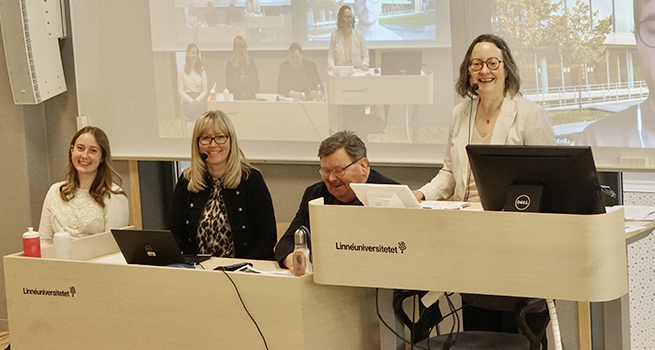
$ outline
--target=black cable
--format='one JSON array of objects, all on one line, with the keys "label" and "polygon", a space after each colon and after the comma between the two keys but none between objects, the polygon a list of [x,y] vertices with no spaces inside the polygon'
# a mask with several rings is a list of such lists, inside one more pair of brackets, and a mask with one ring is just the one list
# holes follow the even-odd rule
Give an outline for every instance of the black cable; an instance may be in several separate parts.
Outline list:
[{"label": "black cable", "polygon": [[300,105],[305,115],[309,121],[319,137],[320,138],[322,138],[323,137],[311,118],[304,105],[301,101],[295,102]]},{"label": "black cable", "polygon": [[220,269],[229,280],[232,284],[243,307],[245,311],[252,321],[256,327],[262,339],[266,349],[268,350],[269,349],[267,345],[267,343],[263,334],[260,328],[255,320],[252,315],[251,315],[244,302],[236,285],[232,279],[227,273],[224,269]]},{"label": "black cable", "polygon": [[414,342],[409,341],[403,336],[398,333],[391,327],[390,327],[382,317],[379,311],[379,288],[376,288],[375,302],[376,308],[376,312],[379,319],[386,328],[394,334],[397,338],[401,340],[407,344],[412,345],[419,349],[426,350],[430,350],[428,349],[412,343]]},{"label": "black cable", "polygon": [[410,347],[410,350],[413,350],[414,348],[414,339],[415,327],[416,321],[415,323],[416,317],[416,299],[417,295],[415,294],[413,294],[412,299],[413,299],[412,304],[412,327],[411,331],[412,337],[411,336],[412,343]]}]

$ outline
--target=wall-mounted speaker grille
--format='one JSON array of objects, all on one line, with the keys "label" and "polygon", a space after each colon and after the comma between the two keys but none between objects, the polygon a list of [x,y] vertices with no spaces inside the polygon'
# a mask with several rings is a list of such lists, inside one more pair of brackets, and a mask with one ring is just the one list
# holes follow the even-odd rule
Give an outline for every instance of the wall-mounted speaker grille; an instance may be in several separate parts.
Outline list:
[{"label": "wall-mounted speaker grille", "polygon": [[58,38],[49,34],[48,25],[45,14],[44,0],[0,0],[0,19],[7,66],[15,104],[37,104],[66,91],[66,87],[60,53]]}]

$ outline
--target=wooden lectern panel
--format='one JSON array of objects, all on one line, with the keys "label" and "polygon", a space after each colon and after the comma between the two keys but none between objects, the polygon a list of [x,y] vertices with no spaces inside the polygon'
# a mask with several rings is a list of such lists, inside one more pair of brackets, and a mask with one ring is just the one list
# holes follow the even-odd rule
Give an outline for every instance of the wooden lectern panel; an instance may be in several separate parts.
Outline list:
[{"label": "wooden lectern panel", "polygon": [[310,210],[315,282],[321,284],[445,291],[547,298],[580,301],[605,301],[617,299],[628,292],[627,265],[623,212],[623,208],[606,214],[590,215],[577,215],[459,210],[408,209],[323,205],[321,198],[310,202]]},{"label": "wooden lectern panel", "polygon": [[[17,254],[4,257],[7,300],[12,350],[46,349],[265,349],[264,344],[255,326],[244,310],[231,282],[222,272],[212,270],[215,266],[232,264],[245,259],[212,259],[202,263],[207,270],[180,268],[113,264],[87,261],[69,261],[44,258],[29,258]],[[270,349],[379,349],[379,327],[375,309],[374,289],[314,285],[311,275],[301,277],[230,273],[244,302],[261,329]],[[255,268],[265,271],[279,270],[275,261],[253,261]],[[107,234],[100,234],[89,238],[105,239]]]},{"label": "wooden lectern panel", "polygon": [[424,105],[433,103],[434,91],[433,89],[434,81],[433,73],[425,75],[372,76],[359,76],[341,77],[332,75],[328,75],[328,97],[329,103],[339,105],[393,104],[402,105]]}]

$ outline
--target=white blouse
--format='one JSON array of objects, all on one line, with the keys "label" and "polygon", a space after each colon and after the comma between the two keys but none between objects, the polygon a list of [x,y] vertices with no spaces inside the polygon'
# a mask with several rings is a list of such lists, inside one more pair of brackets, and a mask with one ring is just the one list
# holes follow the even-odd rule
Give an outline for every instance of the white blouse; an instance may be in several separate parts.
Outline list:
[{"label": "white blouse", "polygon": [[[104,210],[91,196],[88,190],[78,189],[72,199],[66,203],[61,197],[59,191],[64,182],[59,182],[52,185],[48,192],[44,201],[39,229],[41,241],[52,245],[54,233],[64,231],[70,233],[72,237],[77,238],[108,231],[113,228],[121,228],[128,225],[129,213],[129,204],[126,196],[113,194],[104,200],[105,206]],[[119,185],[113,184],[112,190],[120,189]]]}]

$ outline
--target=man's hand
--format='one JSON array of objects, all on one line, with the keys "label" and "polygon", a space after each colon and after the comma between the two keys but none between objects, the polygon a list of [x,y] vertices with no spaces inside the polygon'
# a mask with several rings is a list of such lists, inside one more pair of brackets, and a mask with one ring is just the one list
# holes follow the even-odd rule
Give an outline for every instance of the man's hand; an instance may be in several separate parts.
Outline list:
[{"label": "man's hand", "polygon": [[289,254],[285,257],[284,261],[284,265],[287,269],[292,270],[293,266],[293,254]]},{"label": "man's hand", "polygon": [[425,197],[423,193],[417,190],[413,190],[412,192],[415,197],[420,201],[425,200]]}]

